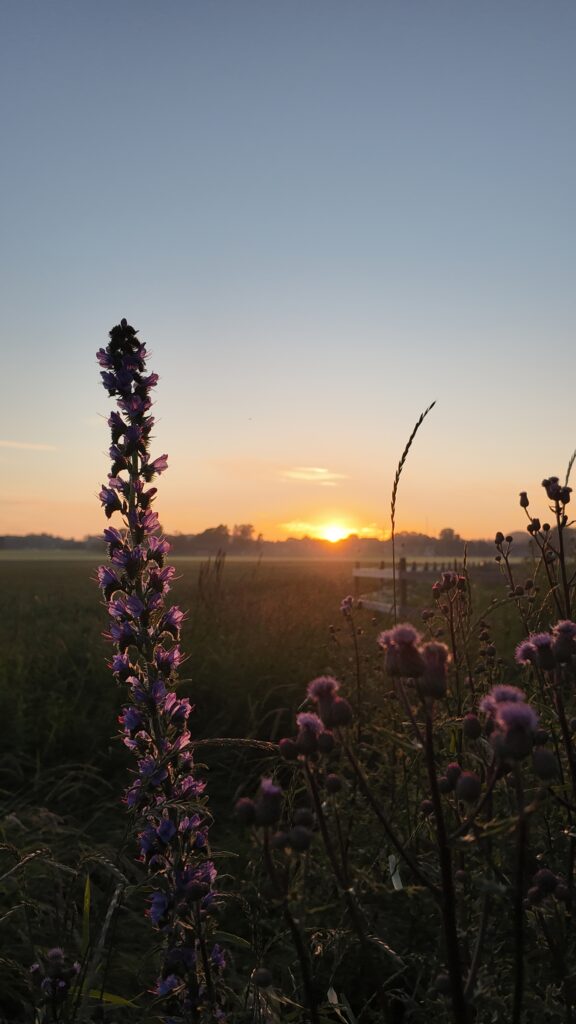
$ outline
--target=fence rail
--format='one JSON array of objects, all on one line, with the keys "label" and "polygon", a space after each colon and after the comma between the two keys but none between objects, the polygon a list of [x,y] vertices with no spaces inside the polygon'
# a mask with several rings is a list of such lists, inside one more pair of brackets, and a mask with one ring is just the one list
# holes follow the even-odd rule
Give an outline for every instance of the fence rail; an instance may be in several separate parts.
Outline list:
[{"label": "fence rail", "polygon": [[[361,567],[357,561],[354,568],[353,575],[356,601],[359,607],[390,614],[394,613],[393,586],[394,573],[392,566],[383,561],[377,566]],[[455,559],[438,562],[426,561],[422,562],[408,561],[404,556],[398,560],[396,571],[397,597],[397,612],[403,618],[410,610],[409,593],[409,585],[427,580],[433,581],[439,578],[443,572],[462,572],[462,564]],[[475,570],[493,575],[498,572],[498,566],[493,562],[486,561],[474,565]],[[366,594],[360,593],[361,581],[369,579],[380,581],[380,587]]]}]

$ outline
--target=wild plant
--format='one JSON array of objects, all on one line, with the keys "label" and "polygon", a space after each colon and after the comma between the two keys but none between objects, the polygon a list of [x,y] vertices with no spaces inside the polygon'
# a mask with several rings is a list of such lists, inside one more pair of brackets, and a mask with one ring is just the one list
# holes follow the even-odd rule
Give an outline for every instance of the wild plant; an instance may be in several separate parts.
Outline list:
[{"label": "wild plant", "polygon": [[119,411],[112,411],[108,421],[111,432],[111,471],[99,494],[106,516],[121,515],[122,528],[108,527],[104,535],[109,547],[110,562],[98,569],[98,580],[111,617],[108,638],[115,648],[110,668],[128,696],[120,718],[124,744],[136,757],[136,770],[124,797],[139,841],[140,857],[150,875],[149,920],[162,937],[161,971],[154,989],[173,1019],[206,1021],[220,1019],[217,984],[226,957],[218,945],[210,943],[211,921],[218,898],[214,885],[217,873],[208,844],[209,817],[204,794],[205,784],[195,769],[188,721],[192,708],[188,698],[178,698],[174,688],[182,658],[180,632],[184,614],[176,605],[165,606],[175,570],[164,562],[170,545],[159,536],[158,516],[152,508],[157,488],[147,486],[167,468],[167,455],[150,458],[149,445],[153,424],[151,391],[159,378],[146,370],[147,350],[125,319],[110,331],[110,343],[98,352],[103,384],[110,396],[117,396]]}]

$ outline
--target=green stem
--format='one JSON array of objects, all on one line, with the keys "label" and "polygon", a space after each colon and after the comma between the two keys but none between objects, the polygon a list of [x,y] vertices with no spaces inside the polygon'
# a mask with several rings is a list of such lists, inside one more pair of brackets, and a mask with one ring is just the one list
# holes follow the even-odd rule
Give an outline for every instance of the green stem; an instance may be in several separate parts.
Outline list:
[{"label": "green stem", "polygon": [[456,903],[452,869],[451,855],[447,838],[440,793],[438,788],[433,741],[433,723],[429,707],[425,704],[426,718],[426,735],[425,754],[435,819],[442,888],[441,904],[444,930],[447,965],[451,984],[453,1017],[455,1024],[467,1024],[469,1017],[464,995],[456,919]]}]

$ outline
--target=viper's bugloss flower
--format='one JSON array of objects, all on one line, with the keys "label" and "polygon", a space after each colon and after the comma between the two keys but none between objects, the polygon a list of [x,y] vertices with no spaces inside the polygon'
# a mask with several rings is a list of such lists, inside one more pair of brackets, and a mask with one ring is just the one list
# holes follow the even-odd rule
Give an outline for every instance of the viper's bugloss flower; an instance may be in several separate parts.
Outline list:
[{"label": "viper's bugloss flower", "polygon": [[[133,811],[142,860],[154,874],[154,888],[147,913],[153,925],[162,931],[166,944],[165,961],[155,994],[170,997],[170,1007],[186,1013],[191,992],[211,990],[210,965],[195,949],[205,938],[198,931],[205,928],[206,907],[216,898],[213,888],[217,873],[209,855],[203,795],[206,784],[195,775],[188,721],[193,708],[187,698],[179,698],[170,687],[183,657],[179,643],[184,614],[176,605],[166,608],[164,602],[175,574],[174,568],[163,564],[171,546],[159,534],[159,519],[152,507],[158,490],[145,486],[167,469],[167,454],[152,458],[148,447],[153,424],[151,392],[159,378],[146,370],[147,349],[124,319],[110,333],[109,345],[97,353],[103,384],[109,394],[118,398],[118,409],[109,413],[111,470],[99,496],[107,519],[118,513],[122,518],[122,528],[108,526],[104,532],[111,564],[98,568],[98,580],[110,617],[108,638],[116,649],[109,665],[117,680],[128,687],[129,700],[119,717],[124,743],[137,757],[137,772],[125,795],[126,806]],[[212,959],[212,968],[220,970],[224,958],[217,953]]]}]

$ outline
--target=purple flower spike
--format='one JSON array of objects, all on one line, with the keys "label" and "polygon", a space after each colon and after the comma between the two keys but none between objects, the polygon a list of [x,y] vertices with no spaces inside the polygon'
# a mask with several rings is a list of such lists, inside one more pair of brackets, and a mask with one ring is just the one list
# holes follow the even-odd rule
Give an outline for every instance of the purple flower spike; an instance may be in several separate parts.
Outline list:
[{"label": "purple flower spike", "polygon": [[[132,813],[143,865],[154,875],[156,885],[146,914],[165,939],[164,962],[155,993],[169,998],[178,1019],[189,1018],[189,994],[208,984],[207,972],[220,973],[226,960],[221,950],[209,942],[212,917],[204,911],[215,902],[216,868],[208,859],[207,818],[204,808],[204,782],[195,776],[188,720],[193,709],[188,698],[179,698],[171,687],[183,657],[178,642],[184,614],[176,605],[164,606],[176,570],[163,564],[170,545],[160,535],[158,515],[151,508],[157,489],[146,485],[168,468],[167,454],[152,458],[148,449],[153,425],[151,391],[159,377],[146,371],[146,350],[134,329],[124,320],[111,331],[109,345],[97,353],[105,389],[118,399],[118,409],[109,413],[111,470],[98,495],[108,519],[117,514],[122,520],[121,529],[110,526],[103,532],[112,564],[99,567],[97,576],[110,616],[108,637],[115,649],[109,666],[119,682],[127,685],[128,701],[119,717],[123,742],[137,759],[137,772],[123,799]],[[263,783],[260,803],[268,817],[280,801]],[[208,967],[198,952],[200,947],[214,949]]]}]

